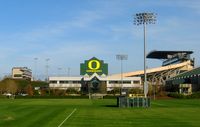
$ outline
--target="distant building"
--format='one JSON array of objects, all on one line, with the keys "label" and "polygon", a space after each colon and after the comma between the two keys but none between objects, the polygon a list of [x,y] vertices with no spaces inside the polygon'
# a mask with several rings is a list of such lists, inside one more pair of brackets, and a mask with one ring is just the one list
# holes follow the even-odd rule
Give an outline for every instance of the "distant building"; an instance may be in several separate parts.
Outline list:
[{"label": "distant building", "polygon": [[17,79],[26,79],[31,80],[32,78],[32,73],[31,69],[30,69],[26,67],[13,67],[12,70],[12,78]]}]

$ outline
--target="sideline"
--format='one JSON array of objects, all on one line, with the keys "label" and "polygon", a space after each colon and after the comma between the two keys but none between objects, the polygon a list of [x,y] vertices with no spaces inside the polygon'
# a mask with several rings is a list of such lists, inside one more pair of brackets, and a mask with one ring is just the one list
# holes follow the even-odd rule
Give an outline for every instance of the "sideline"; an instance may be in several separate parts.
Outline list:
[{"label": "sideline", "polygon": [[76,108],[66,117],[58,127],[61,127],[64,122],[71,117],[71,116],[76,110]]}]

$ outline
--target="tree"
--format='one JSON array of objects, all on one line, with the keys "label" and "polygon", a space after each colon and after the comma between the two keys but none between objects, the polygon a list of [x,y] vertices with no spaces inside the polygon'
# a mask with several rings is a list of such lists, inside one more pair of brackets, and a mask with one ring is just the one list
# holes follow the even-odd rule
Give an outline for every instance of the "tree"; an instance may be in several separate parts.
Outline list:
[{"label": "tree", "polygon": [[119,87],[114,87],[113,90],[114,97],[116,94],[120,94],[120,92],[121,88]]},{"label": "tree", "polygon": [[55,89],[53,89],[53,95],[58,96],[64,96],[65,94],[65,90]]},{"label": "tree", "polygon": [[73,87],[69,88],[66,90],[67,95],[68,94],[77,94],[78,92],[79,91],[75,88],[71,88]]},{"label": "tree", "polygon": [[0,84],[0,94],[4,94],[2,93],[6,92],[6,84],[1,81]]},{"label": "tree", "polygon": [[14,82],[16,81],[11,80],[7,80],[6,83],[6,91],[9,93],[14,94],[12,95],[16,94],[16,93],[18,89],[18,87],[16,83]]},{"label": "tree", "polygon": [[108,91],[107,90],[106,82],[102,82],[100,85],[99,89],[100,93],[104,94]]},{"label": "tree", "polygon": [[143,94],[143,90],[140,88],[133,88],[129,90],[129,94]]},{"label": "tree", "polygon": [[26,89],[26,93],[30,96],[33,96],[34,90],[33,92],[33,88],[31,84],[27,85]]}]

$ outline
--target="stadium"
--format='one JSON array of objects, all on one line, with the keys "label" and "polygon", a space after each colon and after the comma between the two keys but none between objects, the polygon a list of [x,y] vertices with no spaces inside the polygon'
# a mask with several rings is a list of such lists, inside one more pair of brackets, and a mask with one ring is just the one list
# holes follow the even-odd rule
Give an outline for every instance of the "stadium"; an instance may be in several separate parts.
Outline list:
[{"label": "stadium", "polygon": [[[198,119],[200,110],[199,109],[200,104],[199,99],[190,98],[192,99],[174,99],[170,98],[166,99],[154,99],[153,98],[147,109],[141,101],[142,96],[130,97],[130,100],[125,102],[121,98],[121,102],[116,102],[116,97],[107,98],[109,97],[105,95],[108,94],[111,89],[120,88],[122,92],[126,92],[130,89],[138,88],[143,90],[144,70],[139,71],[123,73],[121,79],[121,74],[108,75],[108,64],[94,57],[80,64],[80,74],[84,74],[79,77],[49,77],[49,88],[52,90],[58,89],[59,90],[67,90],[72,88],[76,89],[84,94],[89,95],[89,99],[82,96],[77,97],[57,96],[57,98],[48,95],[46,96],[42,95],[36,96],[27,96],[19,98],[18,96],[14,99],[1,99],[0,103],[1,107],[0,122],[0,126],[21,127],[33,126],[52,127],[59,126],[57,127],[67,126],[74,127],[93,126],[100,127],[104,126],[109,127],[131,127],[135,126],[142,127],[144,126],[153,127],[167,126],[165,127],[178,126],[186,127],[191,126],[198,127],[200,123]],[[149,91],[151,87],[155,89],[154,93],[156,93],[160,90],[164,91],[180,93],[184,94],[188,96],[194,92],[199,91],[199,68],[194,68],[194,59],[191,58],[192,51],[153,51],[148,54],[147,58],[163,59],[163,64],[159,67],[147,69]],[[93,95],[97,93],[104,96],[103,99]],[[148,97],[152,95],[149,92]],[[123,94],[123,97],[128,95]],[[125,108],[123,108],[125,103]]]},{"label": "stadium", "polygon": [[108,64],[104,63],[105,62],[94,57],[90,59],[85,61],[85,63],[81,63],[80,66],[80,75],[81,73],[82,77],[49,77],[49,87],[52,89],[70,89],[72,88],[82,92],[83,93],[88,93],[88,90],[92,89],[93,93],[100,93],[104,94],[116,88],[121,89],[121,88],[126,89],[137,88],[141,88],[141,77],[121,77],[121,75],[117,77],[116,76],[108,75]]},{"label": "stadium", "polygon": [[32,0],[28,1],[1,1],[0,40],[1,40],[0,71],[0,127],[200,127],[200,69],[199,65],[200,61],[199,56],[200,25],[198,25],[200,18],[200,2],[197,0],[189,1],[185,0],[181,1],[145,1],[117,0],[113,1],[103,0],[78,0],[74,1],[66,0],[47,0],[39,1]]},{"label": "stadium", "polygon": [[[194,68],[194,59],[191,58],[192,51],[151,51],[147,56],[147,58],[152,59],[159,59],[163,60],[162,66],[154,68],[147,69],[147,76],[149,87],[153,88],[155,93],[161,90],[169,92],[179,92],[185,94],[190,94],[200,90],[199,86],[199,68]],[[49,77],[49,87],[52,89],[65,89],[74,88],[80,91],[88,93],[88,86],[94,89],[93,93],[105,93],[114,89],[115,88],[126,90],[134,88],[138,88],[142,89],[144,80],[144,72],[142,69],[141,71],[129,72],[121,74],[108,75],[108,64],[105,64],[103,60],[100,60],[94,57],[80,64],[80,73],[83,77]],[[194,77],[190,80],[187,78]],[[174,89],[171,87],[177,87]],[[173,91],[169,90],[173,89]]]}]

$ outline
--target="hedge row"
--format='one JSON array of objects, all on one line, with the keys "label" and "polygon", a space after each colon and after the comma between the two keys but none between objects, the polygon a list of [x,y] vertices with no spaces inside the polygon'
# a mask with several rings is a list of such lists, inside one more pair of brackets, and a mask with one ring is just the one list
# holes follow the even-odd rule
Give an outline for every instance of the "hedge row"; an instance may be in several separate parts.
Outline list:
[{"label": "hedge row", "polygon": [[[15,99],[88,99],[89,97],[85,95],[79,96],[56,96],[50,95],[52,96],[15,96]],[[115,96],[105,96],[102,98],[107,99],[114,99],[117,97]]]},{"label": "hedge row", "polygon": [[182,99],[200,99],[200,92],[197,92],[190,95],[186,95],[177,93],[169,93],[168,96],[170,97]]},{"label": "hedge row", "polygon": [[88,98],[88,96],[15,96],[15,99],[84,99]]}]

